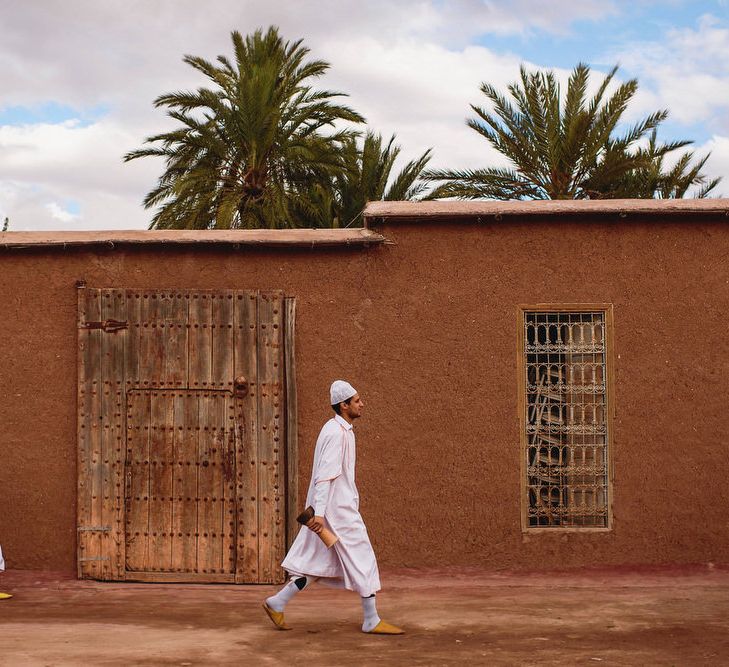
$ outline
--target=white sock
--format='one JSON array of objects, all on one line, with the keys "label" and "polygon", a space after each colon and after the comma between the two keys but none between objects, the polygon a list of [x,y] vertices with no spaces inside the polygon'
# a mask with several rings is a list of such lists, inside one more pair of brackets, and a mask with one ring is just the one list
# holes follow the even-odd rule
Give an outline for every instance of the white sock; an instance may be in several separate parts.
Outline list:
[{"label": "white sock", "polygon": [[[272,609],[277,612],[283,612],[286,605],[299,591],[303,589],[316,579],[312,577],[293,577],[277,594],[266,599],[266,604]],[[303,586],[299,587],[296,582],[299,581],[301,584],[301,579],[304,579]]]},{"label": "white sock", "polygon": [[362,629],[364,632],[368,632],[375,628],[380,621],[380,617],[378,615],[376,607],[376,599],[375,595],[368,597],[362,597],[362,603],[364,618]]}]

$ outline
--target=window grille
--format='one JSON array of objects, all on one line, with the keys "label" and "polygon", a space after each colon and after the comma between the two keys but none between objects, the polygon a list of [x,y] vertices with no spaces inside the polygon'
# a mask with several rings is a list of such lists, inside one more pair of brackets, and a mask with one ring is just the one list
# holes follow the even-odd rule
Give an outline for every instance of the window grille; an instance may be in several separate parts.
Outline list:
[{"label": "window grille", "polygon": [[525,526],[529,528],[605,528],[609,527],[608,420],[608,394],[606,364],[606,322],[608,311],[563,311],[523,309],[523,328],[524,412],[523,453],[526,475]]}]

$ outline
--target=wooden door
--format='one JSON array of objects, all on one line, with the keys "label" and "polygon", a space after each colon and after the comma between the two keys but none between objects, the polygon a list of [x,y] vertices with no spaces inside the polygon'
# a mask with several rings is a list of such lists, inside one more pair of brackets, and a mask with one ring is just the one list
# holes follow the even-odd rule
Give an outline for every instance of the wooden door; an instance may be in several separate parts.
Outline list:
[{"label": "wooden door", "polygon": [[236,401],[230,391],[154,390],[133,390],[127,394],[127,451],[125,481],[125,499],[126,579],[158,579],[157,573],[168,573],[170,579],[185,579],[192,575],[203,575],[206,580],[233,581],[235,573],[237,504],[236,499],[236,455],[239,434]]},{"label": "wooden door", "polygon": [[96,289],[79,287],[78,514],[78,575],[87,578],[275,583],[283,580],[280,565],[286,541],[286,450],[291,441],[286,432],[286,360],[294,356],[284,353],[284,299],[281,292],[236,291]]}]

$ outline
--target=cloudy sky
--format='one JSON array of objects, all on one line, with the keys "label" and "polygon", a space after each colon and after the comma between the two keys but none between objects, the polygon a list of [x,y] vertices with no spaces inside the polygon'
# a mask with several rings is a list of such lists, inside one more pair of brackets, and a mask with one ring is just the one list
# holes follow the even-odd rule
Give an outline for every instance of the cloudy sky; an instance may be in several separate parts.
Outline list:
[{"label": "cloudy sky", "polygon": [[185,53],[209,58],[230,53],[230,33],[277,25],[288,40],[303,38],[315,57],[327,60],[332,68],[318,85],[350,94],[349,103],[366,116],[369,127],[384,134],[396,133],[408,159],[433,147],[433,167],[483,167],[498,160],[484,140],[464,125],[471,103],[483,103],[478,84],[484,80],[502,87],[515,79],[520,64],[557,70],[564,78],[576,63],[584,60],[599,74],[620,62],[620,78],[638,77],[640,89],[627,116],[633,119],[661,107],[671,111],[660,138],[692,138],[699,152],[712,151],[707,173],[726,177],[719,191],[729,196],[729,0],[367,0],[209,0],[205,2],[186,0],[0,0],[0,219],[9,216],[11,230],[146,228],[151,215],[140,204],[161,171],[161,164],[151,159],[122,164],[121,155],[141,145],[145,137],[171,127],[162,111],[153,109],[152,100],[161,93],[204,85],[202,78],[181,60]]}]

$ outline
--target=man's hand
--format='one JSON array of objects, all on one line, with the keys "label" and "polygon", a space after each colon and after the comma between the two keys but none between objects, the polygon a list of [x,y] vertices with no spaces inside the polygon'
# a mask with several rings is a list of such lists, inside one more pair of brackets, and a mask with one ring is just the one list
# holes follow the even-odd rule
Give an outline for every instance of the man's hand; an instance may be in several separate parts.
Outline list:
[{"label": "man's hand", "polygon": [[306,526],[318,535],[324,527],[324,517],[316,516],[307,522]]}]

